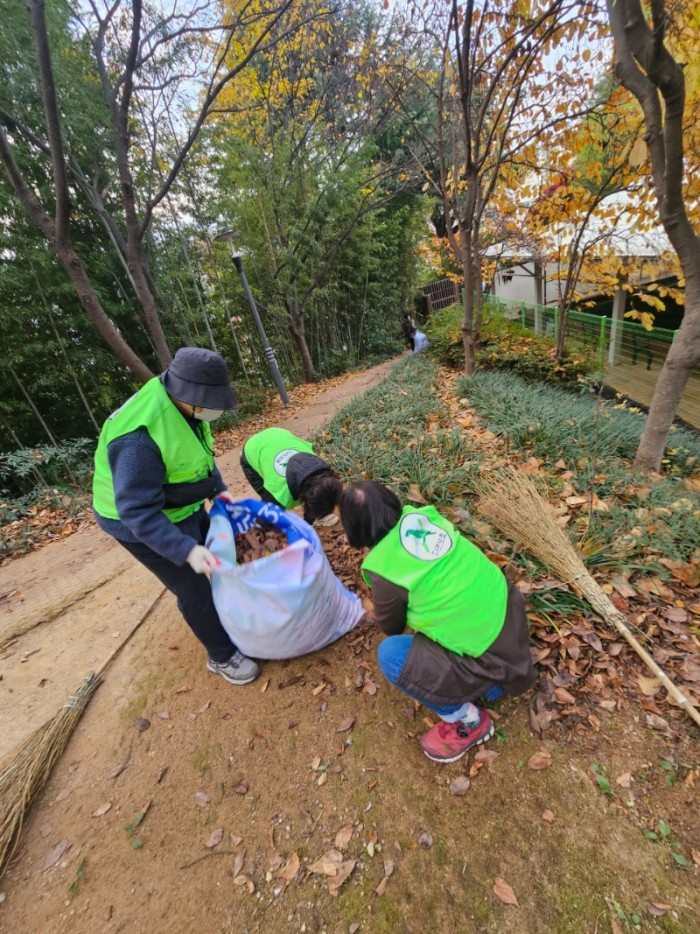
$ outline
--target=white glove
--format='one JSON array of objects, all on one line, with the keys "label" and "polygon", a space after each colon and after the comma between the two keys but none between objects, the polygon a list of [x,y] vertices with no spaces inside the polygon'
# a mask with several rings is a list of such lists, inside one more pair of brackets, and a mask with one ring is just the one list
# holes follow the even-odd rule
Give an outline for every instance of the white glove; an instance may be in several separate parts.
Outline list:
[{"label": "white glove", "polygon": [[206,573],[214,570],[220,565],[220,561],[205,547],[197,544],[191,551],[187,557],[186,561],[196,573]]}]

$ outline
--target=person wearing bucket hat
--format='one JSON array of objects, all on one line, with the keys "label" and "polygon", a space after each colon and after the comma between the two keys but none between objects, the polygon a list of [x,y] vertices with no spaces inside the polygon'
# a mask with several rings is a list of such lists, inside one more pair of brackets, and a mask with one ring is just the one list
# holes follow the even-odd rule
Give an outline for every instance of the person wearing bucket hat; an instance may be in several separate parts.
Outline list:
[{"label": "person wearing bucket hat", "polygon": [[96,452],[93,486],[93,507],[98,525],[143,564],[177,597],[178,606],[189,627],[207,651],[207,668],[234,685],[248,684],[260,674],[258,665],[239,651],[221,625],[206,572],[215,571],[218,561],[204,545],[209,523],[204,501],[225,493],[226,486],[214,461],[210,422],[237,405],[225,360],[217,353],[201,348],[180,348],[164,373],[150,380],[107,419],[100,434]]}]

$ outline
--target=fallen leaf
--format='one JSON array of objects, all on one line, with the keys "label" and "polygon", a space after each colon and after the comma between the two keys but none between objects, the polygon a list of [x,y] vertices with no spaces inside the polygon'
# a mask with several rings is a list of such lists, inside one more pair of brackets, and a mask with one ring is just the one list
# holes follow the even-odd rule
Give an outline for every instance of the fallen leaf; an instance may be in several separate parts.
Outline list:
[{"label": "fallen leaf", "polygon": [[688,614],[685,609],[677,607],[669,607],[664,610],[664,615],[666,619],[677,622],[687,622],[688,618]]},{"label": "fallen leaf", "polygon": [[700,850],[691,849],[691,855],[694,863],[700,868]]},{"label": "fallen leaf", "polygon": [[243,795],[247,793],[249,789],[249,785],[244,779],[234,786],[232,790],[234,793]]},{"label": "fallen leaf", "polygon": [[545,749],[541,749],[529,758],[527,764],[530,769],[535,770],[542,770],[552,766],[552,758],[550,752]]},{"label": "fallen leaf", "polygon": [[260,690],[262,694],[263,693],[266,692],[268,687],[270,683],[270,679],[268,677],[262,685]]},{"label": "fallen leaf", "polygon": [[575,704],[576,700],[572,694],[566,689],[561,687],[557,687],[554,691],[555,696],[557,701],[562,704]]},{"label": "fallen leaf", "polygon": [[672,906],[666,904],[650,902],[647,906],[648,913],[655,917],[661,917],[672,910]]},{"label": "fallen leaf", "polygon": [[206,807],[210,800],[210,796],[204,791],[200,791],[195,794],[195,801],[198,806],[202,808]]},{"label": "fallen leaf", "polygon": [[350,825],[346,825],[337,832],[335,839],[335,845],[338,850],[344,850],[347,846],[353,834],[353,827]]},{"label": "fallen leaf", "polygon": [[429,832],[425,832],[420,835],[418,839],[418,843],[420,847],[427,850],[431,848],[433,844],[433,837]]},{"label": "fallen leaf", "polygon": [[128,760],[118,765],[112,770],[107,777],[109,779],[113,779],[117,777],[126,769],[128,764]]},{"label": "fallen leaf", "polygon": [[630,771],[622,774],[615,779],[615,783],[621,787],[626,789],[630,788],[631,784],[632,777]]},{"label": "fallen leaf", "polygon": [[199,710],[199,714],[203,714],[204,713],[208,710],[211,705],[211,701],[207,701]]},{"label": "fallen leaf", "polygon": [[542,813],[542,819],[549,823],[553,823],[555,820],[555,816],[553,812],[549,809],[545,809]]},{"label": "fallen leaf", "polygon": [[388,884],[388,879],[385,875],[380,881],[373,893],[376,896],[382,896],[385,894]]},{"label": "fallen leaf", "polygon": [[411,484],[408,492],[406,495],[406,499],[411,502],[415,502],[426,506],[428,502],[423,496],[418,485],[416,484]]},{"label": "fallen leaf", "polygon": [[218,828],[212,832],[205,844],[205,847],[210,849],[215,847],[222,841],[224,834],[223,828]]},{"label": "fallen leaf", "polygon": [[297,853],[295,851],[290,859],[281,871],[281,876],[287,883],[291,883],[296,876],[300,868],[300,859]]},{"label": "fallen leaf", "polygon": [[45,871],[52,867],[63,855],[70,846],[69,841],[61,841],[50,851],[46,858],[42,867],[42,871]]},{"label": "fallen leaf", "polygon": [[140,717],[136,717],[132,720],[137,731],[143,732],[149,729],[151,725],[150,721],[148,719]]},{"label": "fallen leaf", "polygon": [[180,694],[190,692],[193,688],[189,685],[183,685],[183,686],[176,690],[174,694]]},{"label": "fallen leaf", "polygon": [[503,879],[499,877],[495,881],[493,888],[493,890],[497,897],[505,904],[520,907],[516,896],[511,886]]},{"label": "fallen leaf", "polygon": [[312,689],[312,695],[317,696],[325,689],[327,685],[325,681],[323,681],[316,687]]},{"label": "fallen leaf", "polygon": [[349,925],[349,934],[357,934],[357,932],[360,928],[360,923],[356,922],[353,923]]},{"label": "fallen leaf", "polygon": [[355,723],[355,717],[351,715],[342,720],[338,726],[336,730],[337,733],[347,732],[351,730]]},{"label": "fallen leaf", "polygon": [[112,802],[107,802],[95,810],[92,814],[93,817],[99,817],[104,815],[110,810],[112,806]]},{"label": "fallen leaf", "polygon": [[378,689],[377,684],[372,680],[368,678],[364,682],[362,690],[369,695],[372,696],[376,694]]},{"label": "fallen leaf", "polygon": [[661,683],[659,679],[654,677],[647,677],[642,675],[638,675],[637,680],[640,689],[645,696],[651,697],[657,694],[661,687]]},{"label": "fallen leaf", "polygon": [[232,875],[235,881],[241,872],[245,861],[246,853],[246,848],[244,848],[235,854],[232,870]]},{"label": "fallen leaf", "polygon": [[473,759],[478,762],[484,762],[489,763],[499,756],[499,753],[497,751],[489,749],[482,749],[477,751]]},{"label": "fallen leaf", "polygon": [[458,796],[464,796],[470,788],[470,779],[465,775],[460,775],[450,782],[449,789],[451,795]]},{"label": "fallen leaf", "polygon": [[317,785],[319,786],[323,786],[327,781],[328,776],[327,772],[323,772],[318,778],[317,781]]},{"label": "fallen leaf", "polygon": [[155,712],[157,717],[163,720],[167,720],[171,719],[171,715],[169,711],[165,710]]},{"label": "fallen leaf", "polygon": [[311,873],[318,874],[327,875],[331,877],[337,876],[339,864],[335,861],[333,861],[325,855],[307,867]]},{"label": "fallen leaf", "polygon": [[350,875],[354,869],[357,862],[354,858],[340,863],[338,869],[336,876],[329,881],[329,894],[334,897],[338,896],[340,888]]}]

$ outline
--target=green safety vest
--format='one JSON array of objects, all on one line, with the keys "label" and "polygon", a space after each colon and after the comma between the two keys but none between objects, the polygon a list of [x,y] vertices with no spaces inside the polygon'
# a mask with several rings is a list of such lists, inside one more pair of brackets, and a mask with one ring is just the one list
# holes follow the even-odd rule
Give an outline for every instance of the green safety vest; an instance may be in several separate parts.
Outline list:
[{"label": "green safety vest", "polygon": [[[211,430],[208,423],[201,422],[202,437],[195,434],[183,415],[170,398],[158,376],[150,380],[107,419],[101,431],[95,456],[95,469],[93,483],[93,505],[99,515],[111,519],[120,519],[116,504],[112,474],[108,457],[108,446],[114,439],[144,427],[159,448],[165,467],[164,484],[191,483],[201,480],[210,475],[215,466]],[[174,523],[178,523],[200,509],[204,500],[192,504],[164,509],[164,514]]]},{"label": "green safety vest", "polygon": [[299,500],[294,499],[286,481],[287,466],[291,457],[299,453],[314,454],[312,445],[284,429],[275,427],[266,429],[251,436],[244,445],[244,454],[248,463],[262,478],[265,489],[287,510],[299,504]]},{"label": "green safety vest", "polygon": [[408,591],[407,625],[457,654],[475,657],[482,655],[498,637],[505,620],[507,597],[507,582],[501,570],[459,532],[430,505],[419,509],[408,506],[403,509],[398,523],[369,553],[361,566],[368,583],[367,570],[375,573]]}]

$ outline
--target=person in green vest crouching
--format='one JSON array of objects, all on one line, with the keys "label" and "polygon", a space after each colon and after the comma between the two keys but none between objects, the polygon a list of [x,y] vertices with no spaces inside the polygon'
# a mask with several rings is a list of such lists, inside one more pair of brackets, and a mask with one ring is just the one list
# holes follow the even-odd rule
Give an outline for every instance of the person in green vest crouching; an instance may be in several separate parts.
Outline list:
[{"label": "person in green vest crouching", "polygon": [[[534,681],[524,600],[518,589],[508,583],[502,571],[431,506],[421,508],[403,507],[391,489],[373,481],[359,481],[346,486],[340,504],[341,518],[350,545],[370,549],[362,565],[365,580],[371,588],[375,621],[388,636],[378,646],[378,663],[385,677],[402,691],[435,712],[441,721],[420,738],[422,748],[427,757],[436,762],[454,762],[470,749],[491,739],[495,730],[488,712],[473,702],[496,687],[513,696],[525,692]],[[401,634],[408,625],[416,635]]]},{"label": "person in green vest crouching", "polygon": [[260,674],[257,663],[239,652],[222,626],[212,598],[211,586],[207,575],[219,562],[203,544],[210,524],[204,502],[227,491],[214,459],[212,434],[209,423],[237,404],[224,359],[218,354],[202,348],[180,348],[164,373],[148,382],[107,419],[102,429],[96,451],[93,487],[93,505],[98,525],[114,538],[177,596],[178,606],[188,625],[208,652],[207,668],[235,686],[250,683]]},{"label": "person in green vest crouching", "polygon": [[284,429],[273,427],[254,434],[245,443],[240,460],[243,471],[248,481],[261,499],[275,504],[286,510],[303,503],[303,519],[312,525],[314,521],[332,513],[339,501],[342,490],[342,483],[338,476],[323,459],[314,454],[312,445]]}]

